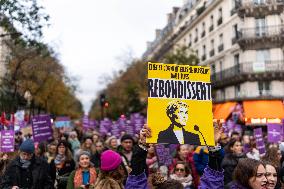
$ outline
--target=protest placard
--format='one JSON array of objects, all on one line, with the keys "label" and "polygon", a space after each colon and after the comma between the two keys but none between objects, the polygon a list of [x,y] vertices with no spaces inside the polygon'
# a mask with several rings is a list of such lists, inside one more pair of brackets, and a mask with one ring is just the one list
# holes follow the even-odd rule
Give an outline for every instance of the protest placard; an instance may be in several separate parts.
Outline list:
[{"label": "protest placard", "polygon": [[214,131],[213,126],[212,103],[211,94],[210,71],[209,67],[168,64],[156,63],[148,63],[148,113],[147,111],[148,118],[147,122],[152,132],[152,137],[147,139],[147,143],[153,143],[190,144],[203,145],[205,144],[202,138],[202,133],[209,146],[214,146]]},{"label": "protest placard", "polygon": [[160,166],[164,165],[168,166],[172,164],[172,155],[170,153],[170,149],[165,146],[166,145],[160,144],[156,144],[155,146],[155,150],[156,152],[159,165]]},{"label": "protest placard", "polygon": [[263,139],[262,128],[257,128],[255,129],[254,130],[254,136],[256,140],[256,144],[257,148],[259,151],[260,155],[261,155],[265,154],[266,150],[265,148],[265,144]]},{"label": "protest placard", "polygon": [[61,117],[57,117],[55,122],[54,123],[54,124],[56,128],[69,127],[71,126],[71,121],[70,117],[64,116],[59,116]]},{"label": "protest placard", "polygon": [[49,115],[37,115],[39,116],[34,116],[32,119],[32,126],[33,136],[34,142],[39,142],[52,139],[52,132],[51,123],[51,119]]},{"label": "protest placard", "polygon": [[1,133],[1,152],[14,152],[14,130],[2,130]]},{"label": "protest placard", "polygon": [[268,142],[275,143],[279,143],[277,142],[281,141],[282,137],[281,136],[282,130],[282,126],[281,124],[269,123],[267,124],[268,138]]}]

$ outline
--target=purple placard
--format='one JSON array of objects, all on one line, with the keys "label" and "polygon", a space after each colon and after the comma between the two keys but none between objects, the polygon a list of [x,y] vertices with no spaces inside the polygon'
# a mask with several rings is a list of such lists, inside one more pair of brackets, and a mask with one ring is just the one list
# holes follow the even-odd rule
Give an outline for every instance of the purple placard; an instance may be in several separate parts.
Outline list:
[{"label": "purple placard", "polygon": [[266,153],[265,144],[263,139],[262,128],[258,128],[254,129],[254,136],[256,140],[256,145],[259,151],[260,155],[262,155]]},{"label": "purple placard", "polygon": [[51,123],[51,119],[49,115],[40,115],[38,116],[34,116],[32,119],[32,126],[33,136],[34,142],[39,142],[52,139],[52,132]]},{"label": "purple placard", "polygon": [[159,164],[160,165],[164,165],[168,166],[172,164],[172,157],[170,153],[170,149],[165,147],[163,144],[158,144],[154,146],[156,147],[155,148]]},{"label": "purple placard", "polygon": [[103,120],[101,120],[100,125],[99,131],[101,135],[107,135],[111,130],[112,125],[112,121],[110,119],[106,118]]},{"label": "purple placard", "polygon": [[134,130],[133,125],[132,125],[130,120],[127,120],[125,127],[126,131],[126,133],[132,136],[134,136]]},{"label": "purple placard", "polygon": [[281,124],[269,123],[268,125],[267,123],[268,135],[268,142],[275,143],[279,143],[277,142],[281,141],[281,138],[282,126]]},{"label": "purple placard", "polygon": [[14,152],[14,131],[12,130],[2,130],[1,133],[1,152]]},{"label": "purple placard", "polygon": [[121,133],[119,126],[120,125],[116,122],[115,122],[112,127],[111,131],[112,135],[113,135],[117,138],[120,138],[120,131]]},{"label": "purple placard", "polygon": [[88,115],[84,115],[84,117],[82,119],[82,124],[84,129],[88,129],[90,124],[89,125],[89,120]]}]

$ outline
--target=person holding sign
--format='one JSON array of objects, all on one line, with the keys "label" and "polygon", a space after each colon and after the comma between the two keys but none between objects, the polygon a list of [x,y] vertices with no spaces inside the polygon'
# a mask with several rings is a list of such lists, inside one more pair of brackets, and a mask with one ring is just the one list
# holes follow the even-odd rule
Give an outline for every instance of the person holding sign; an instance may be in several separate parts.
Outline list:
[{"label": "person holding sign", "polygon": [[184,126],[186,126],[188,118],[188,105],[185,103],[179,100],[172,100],[168,105],[166,109],[166,113],[169,118],[171,122],[170,126],[165,130],[160,132],[158,136],[158,143],[165,143],[186,144],[194,144],[198,145],[202,144],[200,142],[199,136],[200,135],[189,132],[184,129]]}]

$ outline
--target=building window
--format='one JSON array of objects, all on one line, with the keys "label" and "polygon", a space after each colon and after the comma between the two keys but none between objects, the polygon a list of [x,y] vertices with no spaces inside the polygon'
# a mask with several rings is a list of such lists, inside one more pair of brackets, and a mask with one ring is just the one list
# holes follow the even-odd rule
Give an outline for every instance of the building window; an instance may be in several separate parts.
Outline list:
[{"label": "building window", "polygon": [[189,47],[191,47],[192,43],[192,35],[190,33],[189,38]]},{"label": "building window", "polygon": [[214,39],[212,39],[211,42],[211,46],[210,55],[211,57],[214,56],[215,52],[214,51]]},{"label": "building window", "polygon": [[219,42],[218,51],[220,52],[224,50],[223,38],[223,34],[220,34],[219,37]]},{"label": "building window", "polygon": [[213,31],[214,27],[214,18],[212,14],[210,18],[210,23],[209,32]]},{"label": "building window", "polygon": [[206,47],[207,46],[203,45],[203,50],[202,61],[205,61],[206,59]]},{"label": "building window", "polygon": [[219,27],[220,23],[221,25],[223,21],[222,18],[222,9],[221,7],[218,11],[218,19],[217,24]]},{"label": "building window", "polygon": [[225,93],[225,89],[221,89],[221,100],[225,100],[226,97]]},{"label": "building window", "polygon": [[255,25],[256,23],[256,29],[255,33],[256,31],[256,36],[259,37],[265,36],[267,32],[267,30],[265,18],[259,18],[254,21],[256,21]]},{"label": "building window", "polygon": [[265,4],[265,1],[267,0],[254,0],[254,4],[259,5]]},{"label": "building window", "polygon": [[270,51],[267,49],[263,49],[261,50],[257,50],[256,53],[256,59],[258,63],[264,63],[269,61],[270,59]]},{"label": "building window", "polygon": [[215,64],[212,64],[211,67],[211,79],[212,81],[216,81],[216,68]]},{"label": "building window", "polygon": [[265,95],[270,95],[270,90],[271,86],[270,81],[258,81],[258,85],[259,93],[260,96]]},{"label": "building window", "polygon": [[239,54],[235,54],[234,57],[234,61],[235,71],[236,73],[240,73],[240,65]]},{"label": "building window", "polygon": [[194,41],[197,42],[198,40],[198,28],[196,28],[195,31],[195,36],[196,36]]},{"label": "building window", "polygon": [[238,26],[236,23],[234,26],[233,24],[232,31],[232,45],[235,44],[238,38]]},{"label": "building window", "polygon": [[205,22],[203,22],[202,25],[202,31],[201,38],[205,36]]},{"label": "building window", "polygon": [[236,85],[235,88],[235,97],[238,98],[242,95],[241,94],[240,95],[241,91],[240,85]]}]

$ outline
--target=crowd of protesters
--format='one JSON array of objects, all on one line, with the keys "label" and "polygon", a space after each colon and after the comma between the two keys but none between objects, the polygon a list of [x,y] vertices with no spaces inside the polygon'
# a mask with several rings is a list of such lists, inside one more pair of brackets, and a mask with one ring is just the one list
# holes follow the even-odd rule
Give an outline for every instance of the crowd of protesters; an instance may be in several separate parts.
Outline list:
[{"label": "crowd of protesters", "polygon": [[138,189],[142,188],[193,189],[198,188],[207,189],[219,189],[223,188],[238,189],[268,189],[281,188],[284,182],[284,147],[283,143],[266,145],[266,154],[260,155],[253,137],[247,134],[235,132],[226,135],[221,127],[215,125],[215,147],[197,146],[185,144],[179,145],[172,152],[172,165],[161,165],[155,149],[155,144],[146,144],[146,138],[152,134],[146,124],[138,135],[133,136],[123,133],[120,139],[110,135],[101,136],[98,131],[82,131],[81,127],[68,132],[55,134],[53,140],[34,144],[31,136],[23,136],[21,132],[16,132],[15,143],[15,153],[0,153],[0,188],[7,189],[79,189],[95,188],[102,189]]}]

